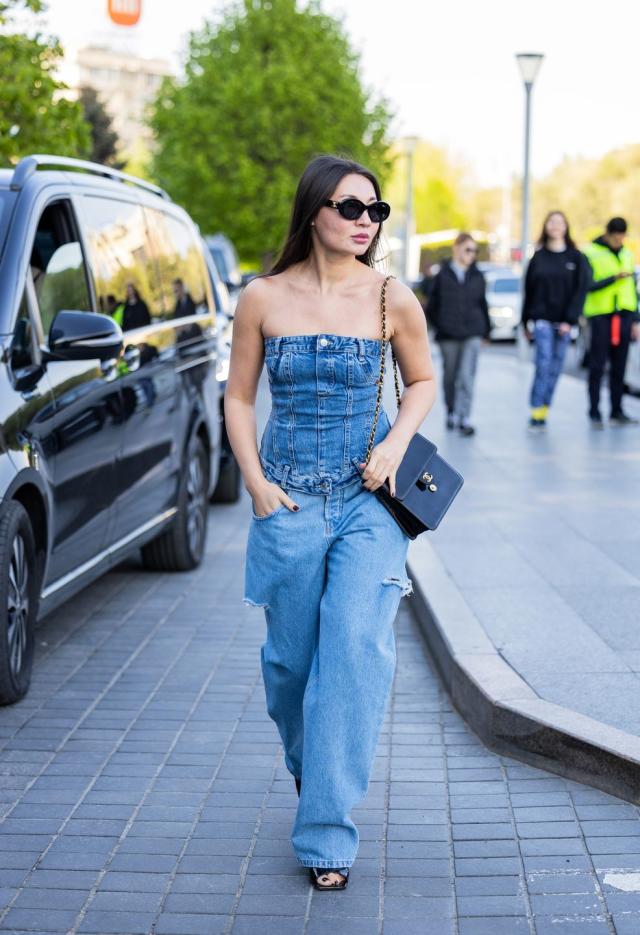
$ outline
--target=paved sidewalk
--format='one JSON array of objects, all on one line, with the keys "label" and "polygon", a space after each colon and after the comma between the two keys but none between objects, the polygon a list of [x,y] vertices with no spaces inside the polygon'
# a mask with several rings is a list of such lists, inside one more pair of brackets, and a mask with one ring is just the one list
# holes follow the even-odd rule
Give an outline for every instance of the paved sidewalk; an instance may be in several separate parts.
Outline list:
[{"label": "paved sidewalk", "polygon": [[361,851],[346,893],[316,894],[292,855],[288,838],[297,798],[284,765],[276,732],[265,712],[258,660],[264,625],[261,612],[242,606],[242,564],[249,510],[246,498],[240,505],[211,509],[209,552],[203,570],[189,575],[149,574],[130,564],[102,579],[44,623],[41,629],[32,691],[21,704],[0,710],[0,802],[4,817],[0,839],[0,930],[14,933],[123,935],[257,935],[500,935],[564,933],[635,935],[640,931],[640,819],[635,806],[487,752],[452,710],[426,657],[406,600],[398,619],[398,673],[368,797],[355,816],[362,833]]},{"label": "paved sidewalk", "polygon": [[[478,430],[476,438],[466,439],[445,431],[439,405],[424,428],[465,476],[466,486],[444,524],[429,541],[451,579],[499,653],[541,698],[637,736],[640,731],[640,426],[593,431],[586,417],[586,388],[583,382],[566,376],[561,380],[546,434],[532,437],[526,429],[530,367],[513,357],[490,350],[481,357],[473,418]],[[627,412],[640,418],[640,400],[624,399]],[[603,389],[603,412],[608,411]]]}]

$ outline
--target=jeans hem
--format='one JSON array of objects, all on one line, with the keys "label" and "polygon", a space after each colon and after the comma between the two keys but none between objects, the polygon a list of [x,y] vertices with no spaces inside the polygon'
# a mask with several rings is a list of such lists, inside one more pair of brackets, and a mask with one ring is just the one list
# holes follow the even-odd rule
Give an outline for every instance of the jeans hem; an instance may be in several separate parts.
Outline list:
[{"label": "jeans hem", "polygon": [[341,860],[337,859],[333,860],[320,860],[313,858],[305,858],[297,857],[296,859],[301,866],[309,868],[313,867],[321,869],[331,869],[350,868],[353,863],[353,859],[345,860]]}]

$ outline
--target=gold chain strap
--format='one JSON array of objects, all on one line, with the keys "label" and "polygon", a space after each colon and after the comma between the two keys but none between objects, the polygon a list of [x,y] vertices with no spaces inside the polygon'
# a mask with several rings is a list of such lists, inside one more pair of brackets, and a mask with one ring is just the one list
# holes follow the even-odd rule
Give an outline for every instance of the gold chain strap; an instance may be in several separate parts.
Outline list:
[{"label": "gold chain strap", "polygon": [[[377,397],[373,423],[367,449],[366,464],[368,464],[372,453],[376,431],[382,404],[382,398],[385,370],[386,353],[388,345],[386,323],[386,292],[389,281],[395,277],[387,276],[383,282],[381,292],[381,309],[382,335],[379,377],[377,383]],[[394,374],[394,380],[397,404],[399,409],[401,402],[397,362],[392,346],[391,351]]]}]

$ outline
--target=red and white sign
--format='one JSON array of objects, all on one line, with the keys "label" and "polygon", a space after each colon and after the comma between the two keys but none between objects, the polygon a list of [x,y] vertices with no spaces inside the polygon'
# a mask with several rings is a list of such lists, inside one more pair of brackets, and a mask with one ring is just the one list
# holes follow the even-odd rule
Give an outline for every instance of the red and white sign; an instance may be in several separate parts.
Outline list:
[{"label": "red and white sign", "polygon": [[141,15],[141,6],[142,0],[108,0],[108,11],[110,19],[116,24],[124,26],[132,26],[137,24]]}]

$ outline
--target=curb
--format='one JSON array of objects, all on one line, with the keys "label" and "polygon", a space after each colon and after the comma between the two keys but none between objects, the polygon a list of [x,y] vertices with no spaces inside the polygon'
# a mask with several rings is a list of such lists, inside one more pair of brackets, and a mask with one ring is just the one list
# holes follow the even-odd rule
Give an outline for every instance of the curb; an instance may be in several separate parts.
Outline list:
[{"label": "curb", "polygon": [[412,610],[454,706],[482,741],[495,752],[510,755],[531,765],[587,784],[636,804],[640,804],[640,738],[562,706],[543,700],[501,656],[453,582],[425,535],[410,544],[408,565],[414,588]]}]

